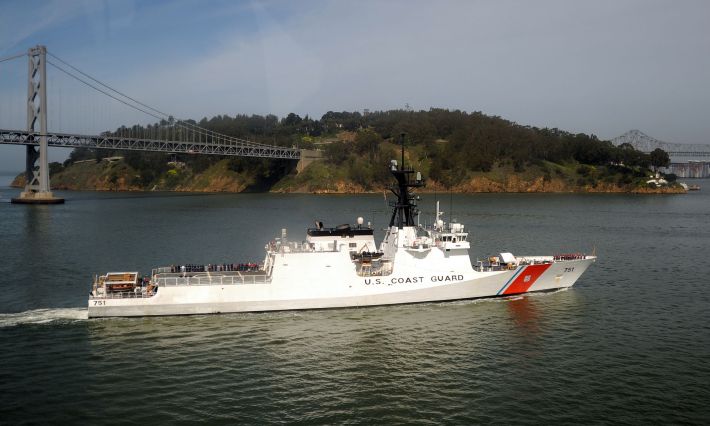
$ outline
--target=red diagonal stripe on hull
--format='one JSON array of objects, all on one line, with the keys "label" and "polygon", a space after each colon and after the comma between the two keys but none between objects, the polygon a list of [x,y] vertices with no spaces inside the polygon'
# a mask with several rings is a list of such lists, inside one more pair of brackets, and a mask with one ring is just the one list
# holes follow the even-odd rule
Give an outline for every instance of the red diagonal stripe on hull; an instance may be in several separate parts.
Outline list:
[{"label": "red diagonal stripe on hull", "polygon": [[528,265],[508,287],[503,293],[505,295],[523,293],[527,291],[535,282],[552,264],[539,264],[537,265]]}]

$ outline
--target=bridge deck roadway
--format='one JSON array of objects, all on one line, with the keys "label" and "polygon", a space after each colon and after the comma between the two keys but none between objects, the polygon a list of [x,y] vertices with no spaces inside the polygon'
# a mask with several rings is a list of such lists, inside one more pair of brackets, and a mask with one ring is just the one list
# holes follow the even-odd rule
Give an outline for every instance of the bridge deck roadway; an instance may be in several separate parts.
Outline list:
[{"label": "bridge deck roadway", "polygon": [[[47,133],[48,146],[57,147],[77,148],[81,147],[88,148],[161,152],[253,157],[291,159],[300,159],[301,155],[300,149],[266,145],[248,142],[220,141],[213,143],[203,143],[191,141],[172,141],[111,136],[95,136],[59,133]],[[39,134],[25,131],[0,129],[0,144],[29,145],[39,145]]]}]

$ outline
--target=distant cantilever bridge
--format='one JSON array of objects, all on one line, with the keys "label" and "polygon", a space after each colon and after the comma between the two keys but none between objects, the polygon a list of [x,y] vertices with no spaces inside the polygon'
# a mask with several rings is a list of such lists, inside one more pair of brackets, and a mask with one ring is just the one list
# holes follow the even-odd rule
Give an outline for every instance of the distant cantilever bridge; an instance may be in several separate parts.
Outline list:
[{"label": "distant cantilever bridge", "polygon": [[643,152],[648,153],[659,147],[670,155],[672,162],[674,159],[693,160],[705,160],[710,161],[710,144],[685,144],[664,142],[647,135],[639,130],[631,130],[610,140],[616,146],[626,143]]},{"label": "distant cantilever bridge", "polygon": [[686,144],[672,143],[661,141],[645,134],[639,130],[631,130],[610,140],[616,146],[626,143],[643,152],[649,153],[658,147],[669,154],[671,161],[668,171],[676,174],[680,177],[689,178],[699,178],[710,177],[710,144]]}]

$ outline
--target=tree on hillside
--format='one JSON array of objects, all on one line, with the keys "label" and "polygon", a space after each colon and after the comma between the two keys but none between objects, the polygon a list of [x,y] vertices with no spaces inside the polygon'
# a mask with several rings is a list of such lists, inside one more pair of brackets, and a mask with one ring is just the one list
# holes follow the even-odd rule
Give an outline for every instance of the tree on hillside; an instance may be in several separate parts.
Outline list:
[{"label": "tree on hillside", "polygon": [[[397,158],[392,138],[403,132],[408,134],[408,150],[411,162],[418,164],[434,180],[446,186],[453,186],[478,173],[511,166],[518,173],[528,170],[533,174],[547,162],[562,164],[583,164],[606,170],[612,168],[625,176],[632,174],[644,175],[652,163],[655,168],[669,165],[668,155],[660,150],[650,155],[637,150],[627,143],[617,147],[592,135],[571,133],[555,128],[547,129],[521,125],[499,117],[476,112],[432,108],[427,111],[406,109],[361,112],[329,111],[319,119],[290,113],[285,117],[238,114],[234,116],[222,115],[201,119],[198,124],[210,131],[269,145],[308,147],[322,147],[325,165],[338,170],[339,178],[352,180],[366,188],[388,185],[390,178],[386,164],[393,158]],[[153,187],[170,167],[165,153],[150,153],[134,151],[100,151],[84,148],[76,148],[64,165],[78,161],[113,156],[124,156],[125,163],[133,168],[132,175],[139,178],[138,184],[148,188]],[[292,172],[277,160],[262,160],[230,158],[228,169],[254,179],[259,189]],[[179,137],[182,130],[171,126],[169,121],[163,120],[146,126],[124,126],[104,134],[145,135],[152,138]],[[188,170],[197,176],[224,159],[220,156],[192,155],[178,155]],[[210,132],[202,132],[195,140],[201,143],[216,142]]]},{"label": "tree on hillside", "polygon": [[362,129],[356,134],[354,142],[355,153],[362,156],[367,155],[370,161],[374,161],[375,156],[379,144],[382,140],[379,134],[370,129]]},{"label": "tree on hillside", "polygon": [[618,163],[621,163],[629,167],[637,167],[635,166],[647,167],[650,162],[649,155],[637,150],[629,143],[623,143],[614,149],[612,153],[612,160]]},{"label": "tree on hillside", "polygon": [[659,148],[655,148],[650,154],[650,161],[656,170],[661,167],[668,167],[670,164],[670,159],[668,153],[663,150]]}]

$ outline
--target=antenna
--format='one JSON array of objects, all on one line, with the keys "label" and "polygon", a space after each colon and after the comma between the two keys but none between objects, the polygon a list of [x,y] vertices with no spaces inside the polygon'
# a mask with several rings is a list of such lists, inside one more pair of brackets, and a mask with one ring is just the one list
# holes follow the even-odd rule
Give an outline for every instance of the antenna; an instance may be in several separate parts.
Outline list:
[{"label": "antenna", "polygon": [[453,203],[452,198],[453,198],[452,194],[452,190],[450,188],[450,197],[449,216],[449,227],[451,227],[452,220],[452,216],[453,206],[452,208]]},{"label": "antenna", "polygon": [[[397,198],[395,202],[391,204],[393,209],[389,227],[396,226],[401,229],[405,226],[416,226],[414,215],[418,213],[416,202],[416,197],[410,192],[410,188],[417,188],[425,186],[424,180],[414,180],[408,176],[414,174],[414,170],[405,168],[404,159],[404,154],[405,133],[401,133],[401,164],[397,168],[397,161],[392,159],[390,171],[397,181],[390,189]],[[422,176],[418,175],[418,179]]]},{"label": "antenna", "polygon": [[400,135],[401,145],[401,169],[399,170],[404,170],[404,150],[405,138],[405,134],[403,131]]},{"label": "antenna", "polygon": [[438,224],[439,216],[440,215],[439,210],[439,203],[438,196],[436,188],[434,192],[435,203],[437,207],[436,208],[436,212],[435,225]]},{"label": "antenna", "polygon": [[436,202],[436,213],[434,223],[434,228],[438,230],[439,228],[439,219],[442,213],[441,211],[440,213],[440,205],[438,199]]}]

